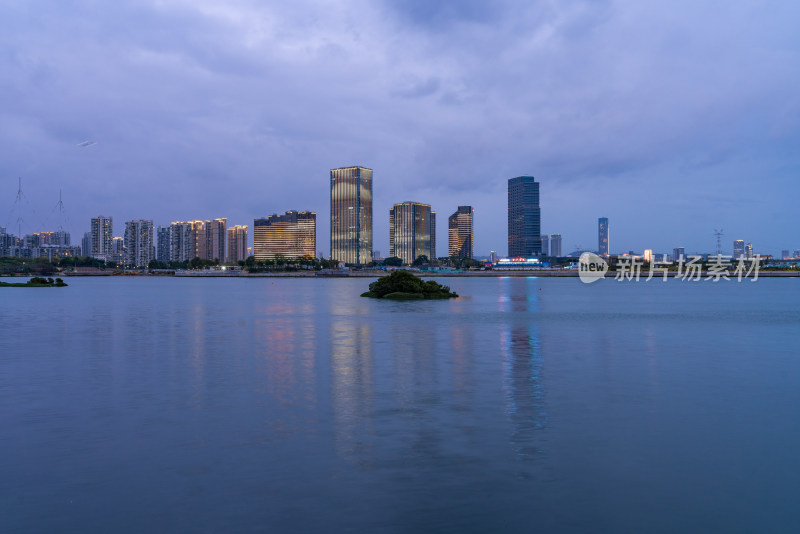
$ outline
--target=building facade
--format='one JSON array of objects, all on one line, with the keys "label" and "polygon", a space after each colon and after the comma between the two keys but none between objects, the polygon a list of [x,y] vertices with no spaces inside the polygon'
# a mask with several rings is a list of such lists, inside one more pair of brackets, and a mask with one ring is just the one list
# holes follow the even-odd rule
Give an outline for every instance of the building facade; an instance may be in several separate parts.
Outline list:
[{"label": "building facade", "polygon": [[226,256],[227,218],[218,218],[211,221],[206,221],[207,232],[209,241],[207,251],[207,255],[206,259],[218,260],[220,262],[225,262]]},{"label": "building facade", "polygon": [[735,240],[733,243],[733,259],[739,259],[745,257],[745,245],[744,240]]},{"label": "building facade", "polygon": [[542,256],[550,256],[550,249],[549,236],[546,234],[542,234],[541,239]]},{"label": "building facade", "polygon": [[113,226],[113,217],[99,216],[95,218],[91,218],[90,230],[91,248],[91,256],[97,259],[114,261],[111,260],[112,252]]},{"label": "building facade", "polygon": [[677,247],[673,249],[673,251],[672,260],[677,262],[678,260],[679,262],[682,257],[685,258],[685,247]]},{"label": "building facade", "polygon": [[457,210],[448,219],[448,256],[452,257],[473,258],[474,254],[473,211],[472,206],[458,206]]},{"label": "building facade", "polygon": [[598,218],[598,254],[601,256],[609,256],[609,223],[608,218]]},{"label": "building facade", "polygon": [[561,234],[550,234],[550,256],[555,257],[563,257],[562,250],[562,238]]},{"label": "building facade", "polygon": [[541,255],[541,215],[539,201],[539,184],[533,176],[519,176],[508,180],[508,257],[529,257]]},{"label": "building facade", "polygon": [[430,205],[416,202],[402,202],[394,205],[390,210],[390,248],[389,257],[399,257],[406,264],[410,264],[417,258],[424,255],[430,259],[435,258],[435,214]]},{"label": "building facade", "polygon": [[234,262],[243,261],[247,259],[248,243],[248,225],[237,225],[227,229],[227,237],[228,247],[227,262]]},{"label": "building facade", "polygon": [[273,260],[280,256],[287,259],[295,259],[303,257],[314,258],[316,249],[316,214],[312,212],[287,211],[284,215],[274,214],[268,217],[254,220],[253,231],[253,254],[256,260]]},{"label": "building facade", "polygon": [[124,237],[120,236],[116,236],[112,238],[112,251],[110,257],[105,261],[111,261],[115,263],[118,267],[122,267],[125,262],[126,254],[124,241]]},{"label": "building facade", "polygon": [[126,222],[126,226],[124,236],[124,242],[125,254],[124,265],[128,267],[139,268],[147,268],[151,260],[155,259],[154,232],[153,220],[135,220]]},{"label": "building facade", "polygon": [[354,265],[363,265],[372,262],[373,238],[373,219],[372,192],[373,170],[360,166],[330,169],[330,241],[331,259]]}]

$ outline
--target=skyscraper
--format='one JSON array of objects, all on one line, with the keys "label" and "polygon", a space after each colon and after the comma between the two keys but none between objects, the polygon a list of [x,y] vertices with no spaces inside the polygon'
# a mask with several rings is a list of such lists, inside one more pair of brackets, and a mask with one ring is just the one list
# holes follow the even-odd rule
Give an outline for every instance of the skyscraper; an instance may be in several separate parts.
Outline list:
[{"label": "skyscraper", "polygon": [[183,261],[192,260],[196,255],[196,241],[192,223],[187,221],[175,221],[170,224],[170,240],[169,244],[170,250],[170,261],[182,262]]},{"label": "skyscraper", "polygon": [[110,260],[112,253],[113,221],[112,217],[99,216],[95,218],[91,218],[90,232],[91,244],[91,256],[97,259],[106,260]]},{"label": "skyscraper", "polygon": [[226,256],[226,236],[227,218],[218,218],[211,221],[206,221],[209,231],[210,245],[208,248],[208,259],[213,259],[224,263]]},{"label": "skyscraper", "polygon": [[373,170],[360,166],[336,168],[330,171],[330,195],[331,204],[330,215],[331,219],[330,236],[331,258],[349,264],[362,265],[372,262],[373,236],[372,195]]},{"label": "skyscraper", "polygon": [[85,232],[82,239],[81,244],[81,254],[86,257],[91,256],[91,249],[92,251],[91,242],[91,232]]},{"label": "skyscraper", "polygon": [[237,225],[227,229],[228,252],[227,261],[230,262],[236,262],[246,260],[247,256],[248,240],[248,225]]},{"label": "skyscraper", "polygon": [[519,176],[508,180],[508,257],[529,257],[541,254],[541,217],[539,201],[539,184],[533,176]]},{"label": "skyscraper", "polygon": [[603,217],[598,219],[598,254],[601,256],[609,256],[609,223],[608,218]]},{"label": "skyscraper", "polygon": [[743,240],[735,240],[733,243],[733,259],[737,259],[745,257],[745,244]]},{"label": "skyscraper", "polygon": [[156,260],[166,263],[171,261],[171,226],[158,226],[156,233],[157,240],[156,253]]},{"label": "skyscraper", "polygon": [[105,260],[115,262],[118,267],[122,267],[125,262],[125,251],[124,238],[120,236],[112,237],[111,255]]},{"label": "skyscraper", "polygon": [[680,260],[681,256],[685,258],[685,247],[677,247],[673,249],[673,251],[672,260],[676,262]]},{"label": "skyscraper", "polygon": [[253,244],[253,254],[256,260],[273,260],[279,255],[288,259],[294,259],[302,257],[314,258],[316,250],[316,214],[312,212],[287,211],[284,215],[273,214],[267,218],[254,219]]},{"label": "skyscraper", "polygon": [[561,234],[550,234],[550,255],[553,257],[562,257],[562,238]]},{"label": "skyscraper", "polygon": [[542,253],[541,251],[542,256],[548,256],[550,255],[550,251],[549,236],[546,234],[542,234],[541,237],[541,244]]},{"label": "skyscraper", "polygon": [[747,243],[744,248],[744,255],[746,259],[752,259],[754,256],[753,247],[752,243]]},{"label": "skyscraper", "polygon": [[406,264],[410,264],[420,256],[426,256],[430,259],[435,257],[435,212],[431,211],[431,205],[411,201],[395,204],[390,210],[390,257],[399,257]]},{"label": "skyscraper", "polygon": [[471,206],[458,206],[457,210],[448,219],[448,256],[453,257],[473,258],[474,253],[473,214],[473,210]]},{"label": "skyscraper", "polygon": [[155,249],[153,242],[153,220],[134,220],[126,222],[124,238],[125,255],[124,264],[128,267],[147,267],[150,261],[154,259]]}]

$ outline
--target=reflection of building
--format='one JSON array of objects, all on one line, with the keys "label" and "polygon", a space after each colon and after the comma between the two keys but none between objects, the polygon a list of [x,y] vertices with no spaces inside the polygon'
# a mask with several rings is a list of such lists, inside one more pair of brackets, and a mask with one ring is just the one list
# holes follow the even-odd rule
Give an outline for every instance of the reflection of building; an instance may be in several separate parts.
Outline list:
[{"label": "reflection of building", "polygon": [[91,218],[90,235],[91,233],[91,256],[98,259],[105,260],[110,259],[112,253],[113,221],[112,217],[99,216],[95,218]]},{"label": "reflection of building", "polygon": [[314,257],[316,249],[316,214],[312,212],[287,211],[284,215],[273,214],[267,218],[254,219],[253,244],[254,256],[256,260],[273,260],[279,255],[286,258]]},{"label": "reflection of building", "polygon": [[248,242],[248,229],[247,225],[237,225],[227,229],[228,250],[227,261],[230,262],[236,262],[245,260],[247,258]]},{"label": "reflection of building", "polygon": [[743,240],[735,240],[733,243],[733,258],[736,259],[743,258],[745,255],[745,245]]},{"label": "reflection of building", "polygon": [[457,211],[452,214],[448,220],[448,253],[449,257],[473,258],[474,252],[473,211],[472,206],[458,206]]},{"label": "reflection of building", "polygon": [[331,169],[330,176],[331,209],[330,238],[331,258],[349,264],[363,265],[372,262],[373,228],[372,205],[372,188],[373,170],[363,167],[356,166]]},{"label": "reflection of building", "polygon": [[550,234],[550,255],[553,257],[562,257],[562,238],[561,234]]},{"label": "reflection of building", "polygon": [[601,256],[609,256],[609,223],[608,218],[598,218],[598,254]]},{"label": "reflection of building", "polygon": [[420,256],[426,256],[430,259],[435,257],[435,212],[431,211],[431,205],[414,202],[403,202],[393,206],[390,210],[390,220],[389,224],[390,230],[390,257],[398,257],[406,264],[410,264]]},{"label": "reflection of building", "polygon": [[529,257],[541,254],[541,217],[539,201],[539,183],[535,181],[534,176],[520,176],[508,180],[508,257]]},{"label": "reflection of building", "polygon": [[150,261],[154,259],[153,230],[153,220],[135,220],[126,222],[124,238],[124,243],[125,253],[124,264],[129,267],[147,267]]}]

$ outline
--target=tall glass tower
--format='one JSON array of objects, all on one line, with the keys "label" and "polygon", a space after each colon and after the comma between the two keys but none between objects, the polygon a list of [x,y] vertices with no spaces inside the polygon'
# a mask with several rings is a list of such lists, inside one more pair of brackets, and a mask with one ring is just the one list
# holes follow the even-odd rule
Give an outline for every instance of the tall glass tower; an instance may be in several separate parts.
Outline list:
[{"label": "tall glass tower", "polygon": [[539,183],[535,181],[534,176],[519,176],[508,180],[508,257],[529,257],[541,255],[541,217],[539,201]]},{"label": "tall glass tower", "polygon": [[373,236],[372,195],[373,170],[360,166],[331,169],[330,174],[331,208],[330,240],[331,258],[348,264],[361,265],[372,262]]},{"label": "tall glass tower", "polygon": [[609,256],[609,223],[608,218],[598,218],[598,254],[601,256]]},{"label": "tall glass tower", "polygon": [[473,258],[474,237],[473,232],[473,210],[471,206],[458,206],[457,211],[450,215],[448,222],[448,256],[453,257]]},{"label": "tall glass tower", "polygon": [[404,264],[410,264],[420,256],[424,255],[431,259],[435,258],[435,214],[430,205],[411,201],[395,204],[390,210],[390,256],[400,257]]}]

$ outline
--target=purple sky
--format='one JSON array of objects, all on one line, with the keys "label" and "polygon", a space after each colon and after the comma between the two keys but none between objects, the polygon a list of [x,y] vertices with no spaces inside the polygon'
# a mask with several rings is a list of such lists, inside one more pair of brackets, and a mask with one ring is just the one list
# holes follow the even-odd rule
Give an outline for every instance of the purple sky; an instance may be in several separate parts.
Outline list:
[{"label": "purple sky", "polygon": [[[126,219],[146,218],[163,225],[172,220],[227,217],[230,224],[252,224],[253,218],[292,209],[317,211],[318,250],[329,252],[329,168],[357,164],[374,168],[375,249],[388,253],[388,211],[392,203],[409,200],[431,203],[439,216],[438,252],[446,253],[446,218],[462,203],[475,207],[476,254],[506,253],[506,189],[508,178],[531,173],[541,182],[542,232],[562,234],[564,252],[597,246],[597,217],[610,217],[612,252],[650,248],[662,253],[683,245],[689,253],[715,250],[714,228],[724,228],[724,250],[730,254],[734,238],[745,239],[761,254],[800,248],[797,208],[800,187],[800,2],[614,1],[465,2],[285,2],[194,0],[37,1],[0,3],[0,223],[16,233],[14,202],[19,176],[28,200],[23,206],[23,233],[56,228],[58,191],[62,188],[70,232],[77,243],[93,215],[113,215],[116,235],[121,235]],[[77,147],[85,139],[97,145]]]}]

